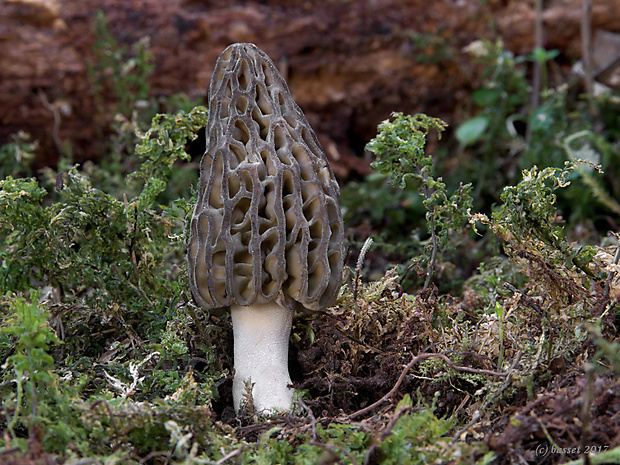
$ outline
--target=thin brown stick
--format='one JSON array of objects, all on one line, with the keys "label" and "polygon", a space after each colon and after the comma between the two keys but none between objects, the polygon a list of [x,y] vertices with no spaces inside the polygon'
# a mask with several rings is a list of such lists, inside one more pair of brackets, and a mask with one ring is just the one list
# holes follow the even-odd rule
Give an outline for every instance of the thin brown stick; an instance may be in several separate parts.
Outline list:
[{"label": "thin brown stick", "polygon": [[110,420],[111,425],[115,431],[115,433],[117,432],[116,421],[115,423],[114,415],[108,403],[105,399],[97,399],[90,405],[89,410],[92,411],[96,408],[95,407],[101,404],[105,407],[107,413]]},{"label": "thin brown stick", "polygon": [[336,452],[340,452],[346,456],[351,461],[352,465],[358,465],[356,459],[344,448],[340,446],[332,444],[318,442],[316,441],[312,441],[308,443],[308,444],[320,447],[328,450],[333,453]]},{"label": "thin brown stick", "polygon": [[590,408],[594,400],[595,393],[594,392],[594,384],[595,380],[594,373],[594,366],[590,363],[585,363],[585,371],[587,383],[586,389],[582,396],[582,402],[580,415],[581,427],[582,446],[587,450],[587,446],[590,442],[591,436],[591,424],[592,416],[590,410]]},{"label": "thin brown stick", "polygon": [[245,446],[241,446],[225,455],[215,463],[218,465],[222,464],[231,458],[235,457],[237,455],[243,450]]},{"label": "thin brown stick", "polygon": [[0,451],[0,455],[4,455],[11,454],[15,452],[19,452],[21,450],[20,447],[16,446],[1,450]]},{"label": "thin brown stick", "polygon": [[506,378],[502,385],[496,393],[485,401],[480,408],[476,409],[470,421],[459,430],[457,432],[453,437],[449,444],[452,445],[470,428],[481,418],[484,411],[487,410],[488,406],[501,396],[504,391],[511,383],[511,374],[516,368],[520,360],[522,353],[518,352],[510,367],[506,373]]},{"label": "thin brown stick", "polygon": [[520,300],[519,302],[523,301],[527,306],[535,310],[539,314],[544,316],[546,314],[541,307],[536,303],[534,299],[524,293],[509,283],[504,281],[503,287],[509,290],[518,295]]},{"label": "thin brown stick", "polygon": [[[542,68],[544,65],[538,59],[534,59],[533,83],[531,108],[530,112],[537,109],[540,103],[540,98],[542,83]],[[535,0],[535,49],[543,49],[543,23],[542,12],[543,8],[542,4],[542,0]]]},{"label": "thin brown stick", "polygon": [[381,445],[390,434],[391,434],[392,430],[402,415],[411,409],[411,407],[406,405],[401,405],[393,414],[388,424],[384,429],[381,434],[380,441],[372,444],[368,449],[365,455],[364,465],[368,465],[376,448]]},{"label": "thin brown stick", "polygon": [[47,96],[44,92],[39,90],[38,95],[44,107],[52,113],[54,120],[52,131],[52,139],[59,153],[64,153],[61,141],[59,137],[59,133],[61,121],[61,113],[59,105],[54,104],[49,102]]},{"label": "thin brown stick", "polygon": [[467,393],[466,397],[462,400],[457,408],[453,413],[454,414],[451,415],[454,419],[469,401],[471,399],[471,395]]},{"label": "thin brown stick", "polygon": [[594,92],[593,87],[593,74],[591,48],[591,11],[592,9],[591,0],[583,0],[582,6],[581,27],[581,34],[582,54],[584,69],[584,83],[588,96],[592,97]]},{"label": "thin brown stick", "polygon": [[315,441],[317,440],[317,436],[316,427],[317,420],[309,406],[304,402],[301,396],[299,397],[298,398],[298,402],[306,411],[311,422],[312,439]]},{"label": "thin brown stick", "polygon": [[170,458],[172,454],[172,451],[155,451],[150,453],[139,461],[140,464],[144,464],[146,463],[153,458],[160,457],[165,457],[166,459],[166,464],[170,463]]},{"label": "thin brown stick", "polygon": [[399,388],[410,369],[419,362],[427,359],[435,357],[439,358],[447,364],[451,368],[457,371],[478,374],[484,374],[492,376],[498,376],[503,377],[507,376],[510,372],[499,372],[491,370],[473,368],[455,365],[446,355],[439,353],[422,353],[413,357],[413,359],[405,366],[393,388],[379,400],[368,406],[349,415],[351,419],[358,417],[365,414],[392,398]]}]

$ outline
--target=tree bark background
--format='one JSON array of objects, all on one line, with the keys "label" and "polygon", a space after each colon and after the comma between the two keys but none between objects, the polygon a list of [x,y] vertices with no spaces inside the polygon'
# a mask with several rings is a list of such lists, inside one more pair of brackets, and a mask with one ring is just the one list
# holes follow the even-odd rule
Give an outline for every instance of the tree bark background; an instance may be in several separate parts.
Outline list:
[{"label": "tree bark background", "polygon": [[[312,1],[266,0],[252,2],[236,0],[5,0],[0,2],[0,145],[20,129],[29,133],[41,143],[36,166],[52,165],[57,161],[59,141],[71,143],[76,163],[98,157],[96,107],[87,71],[95,40],[92,27],[98,10],[104,11],[110,32],[123,44],[127,46],[148,35],[156,66],[149,82],[152,96],[163,97],[182,92],[206,100],[209,80],[217,57],[230,42],[253,42],[268,53],[281,69],[295,98],[317,132],[339,177],[347,177],[352,171],[363,172],[365,164],[358,162],[366,142],[375,135],[376,125],[393,111],[422,112],[443,118],[453,126],[469,114],[468,94],[477,85],[478,71],[463,48],[476,39],[502,37],[505,47],[521,54],[530,52],[534,46],[534,1],[522,0],[322,0]],[[545,49],[558,48],[567,67],[581,56],[580,24],[583,0],[547,0],[544,4]],[[592,30],[620,31],[620,0],[593,0]]]}]

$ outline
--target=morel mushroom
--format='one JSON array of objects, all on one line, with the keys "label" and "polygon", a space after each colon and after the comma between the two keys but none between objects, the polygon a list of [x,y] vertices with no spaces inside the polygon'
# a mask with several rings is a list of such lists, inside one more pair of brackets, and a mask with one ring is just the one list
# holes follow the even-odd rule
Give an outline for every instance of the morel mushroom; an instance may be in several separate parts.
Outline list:
[{"label": "morel mushroom", "polygon": [[254,407],[258,412],[271,413],[290,409],[294,395],[288,369],[288,344],[294,310],[316,311],[333,304],[341,284],[344,255],[344,230],[339,204],[339,188],[325,155],[304,114],[292,98],[288,86],[270,58],[253,44],[242,43],[229,46],[218,58],[209,88],[209,112],[206,130],[207,148],[202,160],[198,199],[192,219],[188,253],[188,265],[191,290],[195,300],[201,307],[219,316],[230,307],[234,336],[234,361],[233,400],[236,411],[240,408],[250,387]]}]

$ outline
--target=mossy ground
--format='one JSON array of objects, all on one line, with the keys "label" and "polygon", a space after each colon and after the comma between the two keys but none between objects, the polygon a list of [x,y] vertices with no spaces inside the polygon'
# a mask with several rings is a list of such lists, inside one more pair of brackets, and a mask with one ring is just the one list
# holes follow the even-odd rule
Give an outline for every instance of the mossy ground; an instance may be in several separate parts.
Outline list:
[{"label": "mossy ground", "polygon": [[[415,295],[404,293],[394,271],[376,283],[358,284],[357,298],[353,300],[353,283],[347,284],[337,305],[313,317],[299,317],[292,336],[291,369],[293,381],[300,394],[294,410],[273,418],[260,418],[246,411],[236,416],[231,409],[231,329],[227,316],[217,321],[197,313],[169,321],[167,347],[187,355],[176,359],[112,320],[97,326],[79,321],[91,310],[52,304],[50,323],[63,341],[54,351],[56,378],[41,388],[36,424],[31,422],[34,412],[24,411],[15,431],[16,441],[7,436],[1,463],[398,463],[560,463],[581,458],[586,447],[595,452],[615,450],[611,463],[616,463],[619,440],[620,382],[617,376],[617,345],[607,346],[616,335],[613,307],[620,293],[620,282],[613,276],[576,296],[568,290],[581,287],[575,282],[542,281],[528,285],[527,294],[509,287],[495,301],[506,310],[502,317],[482,310],[486,305],[475,278],[466,284],[461,298],[438,294],[435,288]],[[599,252],[601,270],[612,272],[611,248]],[[2,405],[9,418],[15,411],[15,403],[8,399]],[[537,266],[525,261],[523,272],[539,273]],[[65,436],[53,430],[64,421]],[[205,376],[216,364],[221,372]],[[559,314],[558,296],[564,297]]]},{"label": "mossy ground", "polygon": [[[378,157],[389,154],[378,166],[389,175],[396,174],[403,191],[394,191],[380,175],[344,186],[342,198],[350,238],[349,274],[336,304],[323,312],[296,318],[291,338],[290,369],[298,397],[293,410],[272,418],[259,417],[247,409],[236,416],[232,408],[232,333],[228,316],[210,318],[191,301],[184,261],[188,216],[195,200],[196,166],[189,153],[207,119],[204,107],[148,119],[131,98],[136,82],[121,73],[105,85],[119,93],[114,111],[133,110],[108,122],[110,155],[99,164],[72,165],[69,153],[55,170],[47,169],[35,179],[18,160],[27,160],[37,146],[22,134],[0,150],[3,162],[0,186],[0,399],[0,464],[332,464],[427,464],[620,463],[620,325],[616,166],[620,161],[616,116],[620,111],[614,94],[592,102],[602,110],[599,116],[588,114],[589,101],[572,101],[560,87],[548,90],[532,119],[529,141],[506,130],[506,123],[527,105],[528,90],[521,59],[486,43],[487,80],[478,93],[479,119],[457,131],[459,170],[451,173],[448,151],[433,159],[422,150],[426,134],[404,117],[382,125],[393,137],[373,146]],[[145,79],[149,55],[143,45],[136,50],[138,78]],[[100,18],[101,47],[114,47]],[[363,241],[372,233],[376,246],[360,254]],[[419,116],[417,125],[439,121]],[[599,161],[608,175],[594,170]],[[588,154],[589,164],[576,162]]]}]

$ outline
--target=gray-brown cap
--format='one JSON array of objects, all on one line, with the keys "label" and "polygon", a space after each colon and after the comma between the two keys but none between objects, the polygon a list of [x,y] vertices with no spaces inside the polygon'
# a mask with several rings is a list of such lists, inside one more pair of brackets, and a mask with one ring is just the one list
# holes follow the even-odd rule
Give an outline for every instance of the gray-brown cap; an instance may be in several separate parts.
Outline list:
[{"label": "gray-brown cap", "polygon": [[291,97],[287,84],[269,57],[253,44],[240,43],[229,46],[218,58],[209,89],[209,113],[206,131],[207,148],[202,161],[198,199],[191,222],[188,249],[188,265],[191,291],[198,305],[218,315],[231,304],[246,306],[274,301],[286,308],[319,310],[332,304],[341,285],[344,256],[344,230],[339,204],[339,188],[324,152],[302,111]]}]

